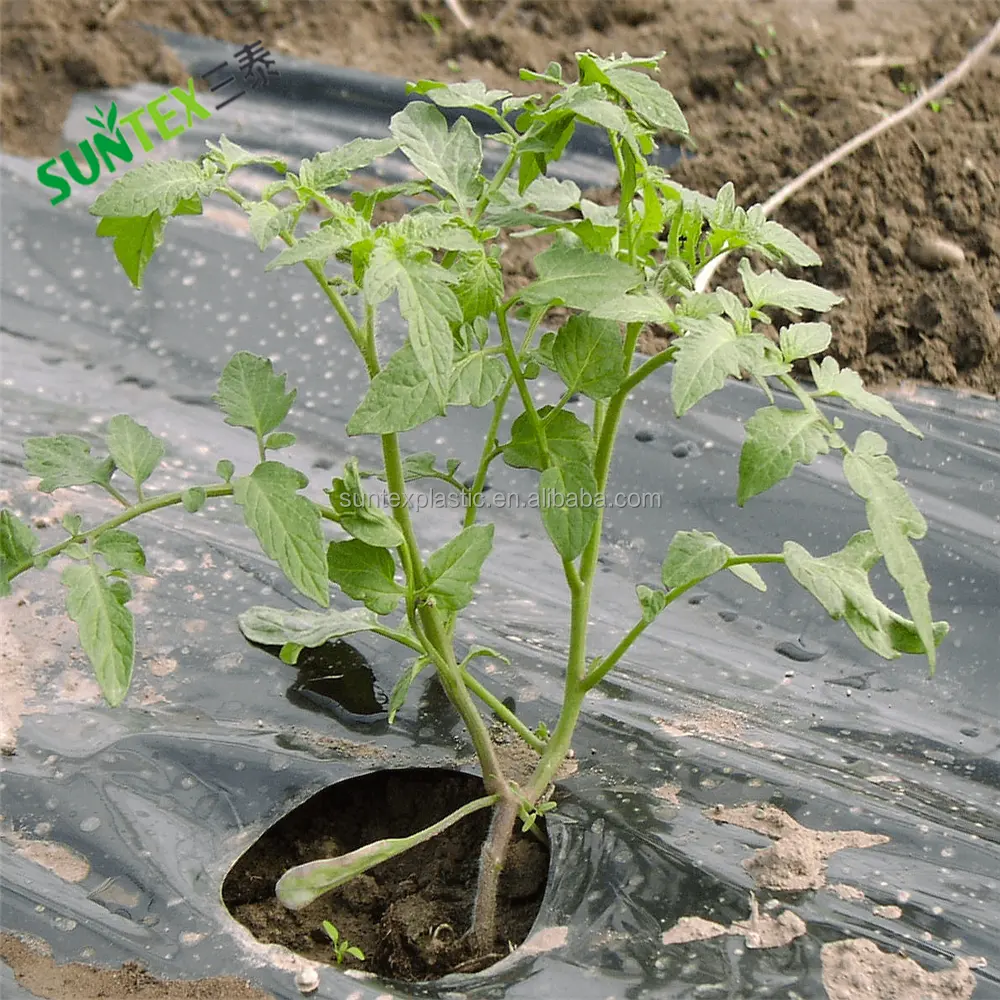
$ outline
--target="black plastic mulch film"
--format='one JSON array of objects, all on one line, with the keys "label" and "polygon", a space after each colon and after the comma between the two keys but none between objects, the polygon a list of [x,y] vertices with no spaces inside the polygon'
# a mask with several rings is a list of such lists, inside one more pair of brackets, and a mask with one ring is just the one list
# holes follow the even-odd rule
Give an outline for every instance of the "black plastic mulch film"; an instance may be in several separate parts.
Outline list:
[{"label": "black plastic mulch film", "polygon": [[[440,996],[562,998],[824,997],[819,948],[841,938],[866,937],[939,970],[957,956],[982,956],[975,998],[1000,998],[1000,629],[1000,410],[996,403],[923,389],[898,407],[926,434],[923,440],[844,410],[847,435],[877,426],[931,530],[920,546],[936,616],[952,623],[934,680],[915,656],[887,662],[866,651],[778,566],[767,573],[767,594],[716,578],[657,622],[589,701],[574,744],[582,766],[552,823],[555,861],[538,926],[567,926],[565,944],[541,955],[515,955],[480,976],[403,989],[323,970],[318,997]],[[274,567],[260,558],[233,508],[213,503],[197,518],[172,509],[139,526],[157,583],[137,596],[137,667],[132,696],[116,711],[86,697],[87,662],[68,659],[70,644],[37,669],[35,711],[24,714],[15,756],[3,760],[3,813],[5,829],[67,845],[90,863],[87,879],[71,885],[3,844],[4,929],[48,941],[56,959],[115,965],[134,958],[163,978],[242,974],[281,999],[300,996],[291,975],[229,918],[218,897],[228,867],[268,826],[319,789],[374,765],[323,745],[382,747],[387,766],[446,765],[469,755],[453,716],[434,711],[421,684],[390,729],[383,705],[403,661],[390,643],[351,637],[374,680],[374,710],[351,713],[302,695],[295,670],[241,639],[235,616],[248,605],[299,601]],[[225,425],[210,400],[219,371],[234,349],[269,354],[299,392],[290,420],[299,438],[288,461],[309,471],[315,495],[349,453],[374,466],[374,439],[347,439],[342,428],[365,386],[355,351],[302,268],[265,275],[266,260],[223,207],[171,224],[140,295],[131,289],[86,211],[96,186],[55,207],[33,177],[37,162],[3,157],[3,484],[18,510],[43,513],[24,489],[21,440],[62,431],[95,437],[115,412],[129,412],[169,441],[168,457],[152,485],[166,489],[209,479],[219,456],[247,469],[255,460],[252,436]],[[647,381],[627,410],[611,479],[615,490],[662,493],[663,505],[609,510],[608,537],[593,606],[595,653],[611,646],[636,617],[635,582],[654,582],[669,540],[677,529],[711,530],[738,551],[768,551],[793,538],[817,554],[835,550],[865,522],[834,458],[822,457],[740,511],[734,502],[742,423],[762,402],[759,390],[735,382],[676,421],[668,404],[669,370]],[[555,718],[567,613],[563,580],[534,509],[493,509],[497,539],[461,638],[490,644],[513,662],[490,678],[530,724]],[[705,817],[706,807],[750,801],[777,803],[809,828],[885,833],[887,845],[833,854],[827,879],[862,889],[865,900],[845,900],[826,890],[781,897],[807,923],[808,932],[784,948],[750,950],[734,935],[691,946],[661,944],[661,934],[683,916],[706,916],[723,923],[747,918],[752,882],[740,863],[768,839]],[[231,104],[152,155],[191,156],[222,131],[243,145],[298,158],[363,135],[379,136],[406,98],[401,83],[285,60],[281,81]],[[465,407],[458,419],[435,421],[404,437],[404,447],[475,461],[489,414]],[[163,88],[145,85],[110,94],[79,95],[65,129],[69,144],[91,134],[84,117],[96,101],[117,100],[124,111],[157,97]],[[558,167],[582,185],[611,182],[612,168],[586,135]],[[660,723],[721,709],[739,714],[734,734],[701,738]],[[196,74],[218,63],[233,46],[170,36]],[[454,531],[457,512],[428,509],[417,515],[422,543],[435,547]],[[62,598],[56,572],[24,580],[37,606],[55,609]],[[58,619],[42,617],[20,641],[46,646]],[[495,469],[503,490],[532,490],[527,474]],[[388,345],[404,336],[398,313],[387,307],[381,326]],[[873,905],[900,903],[899,920],[873,915]],[[666,783],[679,786],[679,805],[652,793]],[[4,996],[28,996],[3,969]],[[78,509],[93,518],[101,502],[80,498]],[[534,385],[550,397],[557,388],[543,376]],[[385,176],[405,165],[391,158]]]}]

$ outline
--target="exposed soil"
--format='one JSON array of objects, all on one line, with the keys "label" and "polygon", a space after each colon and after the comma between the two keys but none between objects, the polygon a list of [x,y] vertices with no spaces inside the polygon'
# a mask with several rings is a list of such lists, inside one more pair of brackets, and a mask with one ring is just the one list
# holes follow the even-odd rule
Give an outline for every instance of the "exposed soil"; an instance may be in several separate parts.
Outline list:
[{"label": "exposed soil", "polygon": [[288,911],[275,897],[275,883],[288,868],[315,859],[341,855],[376,840],[409,835],[437,821],[483,792],[480,778],[445,770],[378,771],[325,789],[278,822],[243,855],[223,882],[223,899],[233,915],[260,941],[281,944],[311,960],[333,963],[333,953],[321,922],[329,919],[346,939],[363,950],[365,962],[347,958],[347,965],[396,980],[413,981],[432,979],[453,971],[473,971],[497,961],[527,938],[541,904],[548,876],[549,850],[531,835],[515,835],[500,883],[497,938],[491,956],[472,956],[461,938],[469,926],[480,850],[489,822],[489,809],[468,816],[431,841],[373,869],[299,911]]},{"label": "exposed soil", "polygon": [[684,944],[725,935],[743,936],[749,949],[762,949],[783,947],[807,932],[806,923],[791,910],[785,909],[776,917],[761,913],[756,897],[750,895],[751,914],[749,919],[735,922],[728,926],[696,916],[683,916],[675,926],[662,934],[661,940],[664,945]]},{"label": "exposed soil", "polygon": [[[185,75],[167,49],[132,23],[144,22],[244,43],[260,37],[272,50],[402,77],[477,78],[524,93],[517,69],[558,60],[568,68],[575,50],[634,52],[668,49],[662,77],[688,115],[697,156],[678,165],[674,174],[680,182],[709,191],[732,179],[743,202],[762,201],[780,185],[951,68],[1000,13],[1000,0],[730,0],[696,4],[681,0],[465,0],[474,30],[464,31],[439,0],[170,0],[3,0],[3,143],[10,152],[51,155],[61,150],[60,128],[74,90],[148,79],[175,83]],[[814,278],[843,294],[847,301],[835,312],[833,353],[875,385],[905,378],[1000,393],[1000,137],[1000,60],[994,55],[935,112],[928,110],[854,155],[779,210],[777,217],[812,241],[825,260]],[[530,246],[511,256],[509,277],[514,284],[532,275]],[[946,252],[928,255],[920,249],[940,238]],[[648,352],[664,346],[654,332],[642,342]]]},{"label": "exposed soil", "polygon": [[227,977],[189,981],[165,981],[149,975],[139,964],[130,962],[115,970],[97,968],[79,963],[57,964],[50,955],[11,935],[1,934],[0,939],[0,959],[14,971],[17,982],[34,996],[48,1000],[77,1000],[103,998],[107,1000],[270,1000],[270,995],[239,979]]},{"label": "exposed soil", "polygon": [[[143,22],[242,42],[259,38],[273,50],[398,76],[477,77],[522,93],[519,66],[541,67],[554,58],[568,67],[574,51],[669,50],[662,77],[687,113],[698,155],[679,164],[674,176],[687,185],[712,192],[731,178],[743,202],[762,201],[785,181],[905,101],[952,66],[1000,13],[1000,0],[865,0],[743,0],[698,4],[668,0],[630,0],[609,5],[601,0],[466,0],[474,29],[465,32],[438,0],[272,0],[268,3],[201,0],[3,0],[3,142],[11,152],[54,154],[61,148],[60,128],[74,90],[146,79],[175,83],[185,74],[169,52],[130,22]],[[936,113],[928,109],[829,172],[778,212],[777,217],[811,240],[825,260],[811,277],[845,295],[846,303],[835,312],[833,353],[875,385],[907,378],[1000,393],[1000,138],[1000,67],[995,56],[969,78]],[[522,247],[510,260],[512,283],[532,276],[531,247]],[[647,352],[665,345],[655,333],[642,341]],[[920,249],[942,238],[945,252],[930,255]]]}]

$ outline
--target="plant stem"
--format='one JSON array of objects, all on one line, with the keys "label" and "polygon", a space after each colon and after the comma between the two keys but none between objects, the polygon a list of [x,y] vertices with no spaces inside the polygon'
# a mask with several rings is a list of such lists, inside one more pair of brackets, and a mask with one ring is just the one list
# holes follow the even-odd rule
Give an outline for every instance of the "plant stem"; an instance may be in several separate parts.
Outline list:
[{"label": "plant stem", "polygon": [[473,919],[469,934],[478,952],[485,953],[491,950],[496,934],[496,916],[497,894],[500,875],[503,869],[507,851],[519,810],[517,801],[508,796],[495,806],[488,834],[481,851],[476,894],[473,909]]},{"label": "plant stem", "polygon": [[462,673],[463,680],[470,692],[486,704],[495,714],[499,718],[519,735],[533,749],[540,754],[545,750],[545,743],[541,740],[500,700],[465,669]]},{"label": "plant stem", "polygon": [[[10,571],[8,579],[12,579],[33,566],[36,558],[51,559],[61,554],[71,543],[94,539],[106,532],[145,514],[173,505],[182,503],[183,494],[192,487],[188,487],[184,490],[172,492],[148,498],[144,501],[130,506],[116,516],[86,531],[67,538],[56,544],[37,553],[29,559],[23,560]],[[214,485],[201,487],[210,498],[232,495],[233,491],[231,484]]]}]

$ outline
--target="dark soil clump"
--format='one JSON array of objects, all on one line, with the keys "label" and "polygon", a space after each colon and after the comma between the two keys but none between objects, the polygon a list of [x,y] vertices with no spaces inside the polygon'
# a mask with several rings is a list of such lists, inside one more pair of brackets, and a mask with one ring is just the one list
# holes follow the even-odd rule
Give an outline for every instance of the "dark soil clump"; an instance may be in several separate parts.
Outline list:
[{"label": "dark soil clump", "polygon": [[262,942],[279,943],[311,959],[333,963],[333,952],[321,922],[331,920],[343,937],[364,951],[365,962],[347,958],[349,965],[395,980],[416,981],[436,978],[454,971],[472,972],[497,961],[526,939],[539,910],[548,877],[549,851],[534,836],[517,834],[512,842],[500,887],[497,936],[491,955],[472,955],[461,938],[469,926],[480,849],[489,825],[489,809],[470,815],[427,843],[371,870],[299,911],[288,910],[275,898],[275,883],[288,868],[315,859],[341,855],[376,840],[409,835],[437,821],[469,801],[484,794],[481,779],[452,771],[428,769],[378,772],[332,786],[303,804],[275,825],[242,856],[223,883],[223,899],[233,915]]}]

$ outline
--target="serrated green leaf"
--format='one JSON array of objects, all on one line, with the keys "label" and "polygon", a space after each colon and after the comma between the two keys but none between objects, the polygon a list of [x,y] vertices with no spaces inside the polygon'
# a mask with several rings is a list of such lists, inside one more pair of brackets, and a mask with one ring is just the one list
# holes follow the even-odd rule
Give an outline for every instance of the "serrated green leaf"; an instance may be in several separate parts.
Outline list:
[{"label": "serrated green leaf", "polygon": [[702,579],[724,568],[729,558],[734,554],[731,548],[720,541],[713,533],[697,531],[678,531],[673,537],[661,570],[661,580],[668,591],[680,586]]},{"label": "serrated green leaf", "polygon": [[430,249],[454,250],[464,253],[473,253],[481,250],[481,244],[474,233],[462,223],[461,217],[441,210],[439,204],[414,210],[397,221],[385,224],[379,228],[380,235],[388,238],[388,242],[397,243],[395,237],[402,237],[403,242],[410,248],[424,247]]},{"label": "serrated green leaf", "polygon": [[828,323],[798,323],[782,328],[779,333],[780,347],[785,361],[789,362],[821,353],[828,348],[832,338],[832,330]]},{"label": "serrated green leaf", "polygon": [[296,396],[296,390],[285,393],[286,375],[275,375],[271,360],[240,350],[226,364],[218,383],[218,389],[213,398],[225,415],[225,423],[250,429],[261,439],[279,426],[285,418]]},{"label": "serrated green leaf", "polygon": [[765,338],[738,335],[730,322],[720,316],[711,316],[700,320],[678,317],[676,321],[690,332],[675,342],[675,364],[672,376],[671,392],[675,415],[680,416],[707,395],[723,387],[728,376],[738,377],[742,370],[755,368],[763,359]]},{"label": "serrated green leaf", "polygon": [[[404,481],[416,480],[421,478],[436,477],[441,471],[437,466],[437,457],[431,452],[421,452],[405,457],[402,464]],[[461,464],[459,460],[453,459],[447,459],[446,474],[453,476]]]},{"label": "serrated green leaf", "polygon": [[571,84],[553,100],[550,106],[551,113],[555,113],[564,108],[572,110],[577,116],[585,121],[622,135],[628,135],[631,130],[629,121],[623,110],[606,96],[604,89],[598,84],[583,85],[579,84]]},{"label": "serrated green leaf", "polygon": [[403,533],[393,518],[371,503],[361,481],[357,460],[353,457],[347,461],[343,478],[335,478],[328,494],[333,508],[340,517],[340,526],[355,538],[377,548],[396,548],[404,543]]},{"label": "serrated green leaf", "polygon": [[357,138],[337,148],[320,153],[308,160],[303,160],[299,172],[301,183],[316,191],[322,191],[342,184],[353,172],[367,167],[377,159],[389,155],[398,148],[399,144],[394,138],[373,139],[367,138]]},{"label": "serrated green leaf", "polygon": [[456,261],[452,269],[457,281],[452,290],[460,306],[463,320],[471,323],[476,317],[488,317],[496,310],[504,294],[504,285],[500,264],[496,259],[482,251],[477,251],[464,254]]},{"label": "serrated green leaf", "polygon": [[430,180],[454,198],[460,210],[465,214],[473,207],[482,189],[481,167],[482,161],[482,142],[465,117],[460,118],[449,131],[444,115],[432,105],[422,102],[412,102],[391,118],[390,125],[391,133],[410,162]]},{"label": "serrated green leaf", "polygon": [[393,687],[389,697],[388,710],[388,723],[392,725],[399,710],[403,707],[410,688],[421,671],[433,662],[427,657],[421,656],[413,660],[403,672]]},{"label": "serrated green leaf", "polygon": [[365,295],[370,305],[378,304],[394,291],[398,293],[400,311],[408,325],[410,346],[416,361],[426,377],[437,404],[437,414],[444,414],[447,403],[453,367],[454,343],[451,326],[462,321],[462,309],[447,282],[454,279],[451,274],[433,262],[415,260],[400,254],[394,246],[382,241],[377,243],[364,278]]},{"label": "serrated green leaf", "polygon": [[688,124],[676,101],[671,94],[646,74],[627,69],[605,69],[605,75],[612,88],[623,97],[643,123],[655,130],[666,130],[683,135],[689,134]]},{"label": "serrated green leaf", "polygon": [[216,470],[216,474],[226,483],[230,482],[235,470],[234,464],[229,459],[222,459],[217,463]]},{"label": "serrated green leaf", "polygon": [[353,206],[366,220],[370,221],[374,212],[375,207],[382,202],[398,197],[406,197],[431,192],[433,188],[429,181],[424,180],[403,182],[378,188],[373,191],[356,191],[351,193],[351,202]]},{"label": "serrated green leaf", "polygon": [[407,344],[390,357],[384,368],[372,381],[368,391],[346,426],[348,435],[398,433],[410,430],[431,419],[439,413],[439,405],[424,371],[417,361],[411,345]]},{"label": "serrated green leaf", "polygon": [[867,391],[859,374],[850,368],[841,369],[833,357],[825,357],[820,365],[811,359],[810,364],[814,381],[817,387],[816,396],[835,396],[843,399],[859,410],[890,420],[910,433],[922,439],[923,435],[910,421],[897,411],[890,401]]},{"label": "serrated green leaf", "polygon": [[121,590],[112,590],[99,569],[91,562],[67,566],[62,575],[63,585],[67,587],[67,613],[77,625],[81,645],[92,664],[103,696],[110,706],[115,707],[122,702],[129,689],[134,663],[134,625],[132,613],[120,602]]},{"label": "serrated green leaf", "polygon": [[628,323],[636,322],[649,323],[656,323],[666,326],[673,322],[674,314],[667,302],[658,293],[650,291],[640,291],[635,293],[624,295],[609,299],[590,310],[590,316],[600,319],[605,319]]},{"label": "serrated green leaf", "polygon": [[222,179],[218,176],[211,175],[197,163],[172,159],[165,161],[150,161],[131,169],[96,198],[89,211],[94,216],[122,218],[146,217],[157,211],[164,219],[173,214],[179,203],[196,197],[201,198],[208,197],[217,189]]},{"label": "serrated green leaf", "polygon": [[374,547],[358,539],[331,542],[327,552],[327,566],[329,579],[338,585],[348,597],[363,601],[367,608],[379,615],[386,615],[395,610],[406,590],[394,580],[396,567],[392,554],[385,548]]},{"label": "serrated green leaf", "polygon": [[136,289],[141,289],[145,271],[157,250],[162,243],[165,226],[164,216],[157,210],[148,215],[129,217],[104,217],[99,220],[96,230],[96,236],[114,238],[113,251],[127,277]]},{"label": "serrated green leaf", "polygon": [[595,400],[607,398],[614,394],[623,380],[624,356],[620,331],[617,322],[574,314],[558,331],[552,347],[552,359],[568,390],[574,392],[578,391]]},{"label": "serrated green leaf", "polygon": [[61,523],[64,529],[72,536],[79,534],[82,526],[82,519],[80,515],[71,513],[63,516]]},{"label": "serrated green leaf", "polygon": [[606,300],[619,297],[639,287],[644,281],[636,269],[607,255],[564,243],[557,243],[534,258],[538,279],[521,290],[520,299],[528,305],[546,305],[554,303],[588,311],[597,308]]},{"label": "serrated green leaf", "polygon": [[368,609],[356,608],[346,611],[330,609],[321,612],[302,608],[275,608],[264,606],[253,606],[239,615],[238,620],[241,631],[248,640],[262,645],[273,646],[296,645],[300,648],[316,648],[334,639],[371,629],[378,622],[375,614]]},{"label": "serrated green leaf", "polygon": [[305,595],[324,607],[329,605],[324,539],[320,527],[320,514],[318,508],[298,491],[308,484],[307,478],[301,473],[278,462],[266,461],[258,465],[251,475],[234,480],[234,500],[243,510],[245,522],[257,537],[265,554],[276,561],[290,582]]},{"label": "serrated green leaf", "polygon": [[305,262],[323,263],[350,247],[371,237],[372,232],[370,223],[351,207],[337,202],[331,202],[338,214],[325,221],[319,228],[307,233],[269,262],[264,269],[268,271]]},{"label": "serrated green leaf", "polygon": [[151,575],[147,572],[145,555],[138,537],[133,533],[119,529],[110,529],[101,533],[93,543],[93,547],[105,560],[111,569],[141,575]]},{"label": "serrated green leaf", "polygon": [[139,487],[151,476],[158,466],[165,451],[165,446],[161,440],[128,415],[120,414],[111,418],[108,424],[106,442],[111,456],[119,468]]},{"label": "serrated green leaf", "polygon": [[821,265],[821,259],[817,253],[792,232],[775,221],[768,220],[761,225],[759,233],[754,243],[758,246],[780,256],[786,257],[796,265],[804,267]]},{"label": "serrated green leaf", "polygon": [[185,490],[182,494],[182,504],[187,512],[192,513],[198,512],[204,505],[207,499],[206,491],[201,487],[193,487]]},{"label": "serrated green leaf", "polygon": [[406,92],[427,95],[438,107],[455,108],[472,108],[482,110],[490,109],[499,102],[513,96],[508,90],[488,89],[482,81],[476,80],[447,84],[429,80],[421,80],[414,84],[408,84]]},{"label": "serrated green leaf", "polygon": [[756,274],[746,257],[740,259],[739,270],[745,292],[753,308],[760,309],[770,306],[776,306],[796,315],[803,309],[819,312],[824,312],[843,301],[842,297],[810,282],[787,278],[781,271],[771,270]]},{"label": "serrated green leaf", "polygon": [[71,542],[63,548],[61,554],[76,561],[86,562],[90,560],[90,554],[87,549],[82,544],[75,542]]},{"label": "serrated green leaf", "polygon": [[589,541],[598,519],[597,496],[597,483],[590,466],[579,462],[565,462],[542,471],[539,483],[540,507],[543,524],[559,555],[564,559],[572,560],[579,556]]},{"label": "serrated green leaf", "polygon": [[881,602],[872,589],[868,573],[882,556],[872,531],[856,533],[841,550],[824,557],[813,557],[802,545],[789,541],[784,544],[785,564],[794,578],[817,599],[835,621],[843,619],[866,647],[886,659],[895,659],[902,653],[925,653],[939,645],[948,631],[947,622],[933,622],[930,633],[932,644],[929,648],[913,622],[901,617]]},{"label": "serrated green leaf", "polygon": [[269,166],[282,175],[287,172],[287,164],[281,158],[268,154],[257,154],[247,150],[229,140],[224,134],[220,135],[218,147],[209,141],[205,141],[210,151],[209,157],[223,166],[227,173],[244,166],[259,164]]},{"label": "serrated green leaf", "polygon": [[33,557],[38,547],[38,539],[31,527],[23,523],[9,509],[3,509],[0,513],[0,596],[7,596],[10,592],[9,580],[14,568]]},{"label": "serrated green leaf", "polygon": [[867,520],[876,544],[892,577],[901,587],[918,634],[924,646],[932,671],[936,660],[933,636],[933,623],[929,600],[930,586],[917,553],[910,540],[923,538],[927,531],[927,523],[897,478],[898,472],[896,465],[886,453],[887,445],[881,435],[865,430],[859,435],[853,451],[845,454],[843,463],[845,475],[853,491],[865,501]]},{"label": "serrated green leaf", "polygon": [[266,250],[273,240],[284,230],[293,231],[302,206],[294,205],[280,208],[269,201],[251,202],[246,208],[251,233],[260,250]]},{"label": "serrated green leaf", "polygon": [[38,488],[46,494],[63,487],[92,484],[107,485],[115,468],[113,459],[98,460],[90,455],[90,444],[84,439],[74,435],[57,435],[52,437],[26,439],[23,445],[26,457],[25,467],[30,474],[42,478]]},{"label": "serrated green leaf", "polygon": [[[595,447],[590,427],[573,414],[565,410],[559,410],[545,426],[546,440],[550,456],[556,464],[577,463],[592,466],[594,457]],[[514,422],[511,428],[511,440],[503,448],[504,463],[514,468],[529,468],[541,470],[543,463],[542,454],[536,441],[531,421],[526,413],[522,413]],[[544,419],[553,408],[547,406],[539,410],[539,416]]]},{"label": "serrated green leaf", "polygon": [[296,435],[289,432],[277,432],[268,435],[263,443],[266,450],[281,450],[289,447],[295,444],[296,440]]},{"label": "serrated green leaf", "polygon": [[653,621],[666,605],[666,594],[662,591],[641,584],[636,587],[636,595],[641,607],[643,620],[648,623]]},{"label": "serrated green leaf", "polygon": [[478,582],[482,566],[492,547],[494,524],[476,524],[466,528],[458,535],[432,554],[427,562],[425,592],[434,598],[438,605],[448,611],[459,611],[469,603],[473,596],[472,587]]},{"label": "serrated green leaf", "polygon": [[796,464],[809,465],[818,455],[830,452],[829,434],[820,415],[803,409],[791,410],[768,406],[760,409],[745,423],[746,437],[740,455],[737,503],[742,507],[748,499],[765,491],[790,475]]},{"label": "serrated green leaf", "polygon": [[508,376],[508,370],[501,358],[479,351],[473,351],[458,360],[454,365],[448,403],[452,405],[470,405],[476,407],[484,406],[495,398],[506,383]]}]

